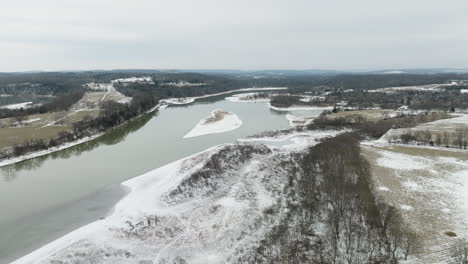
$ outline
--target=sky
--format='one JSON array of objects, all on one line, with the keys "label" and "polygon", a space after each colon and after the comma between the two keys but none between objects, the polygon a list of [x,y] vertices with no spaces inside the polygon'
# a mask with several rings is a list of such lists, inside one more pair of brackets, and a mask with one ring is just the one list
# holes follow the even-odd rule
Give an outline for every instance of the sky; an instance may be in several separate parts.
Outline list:
[{"label": "sky", "polygon": [[344,70],[357,69],[442,68],[468,68],[468,0],[394,0],[390,1],[368,0],[148,0],[7,0],[0,2],[0,71],[121,69],[336,69]]}]

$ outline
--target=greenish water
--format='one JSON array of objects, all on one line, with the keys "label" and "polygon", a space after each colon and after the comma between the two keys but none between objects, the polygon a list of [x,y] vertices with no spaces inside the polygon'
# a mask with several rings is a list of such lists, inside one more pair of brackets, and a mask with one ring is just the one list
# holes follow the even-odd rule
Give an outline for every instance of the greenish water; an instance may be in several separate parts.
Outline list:
[{"label": "greenish water", "polygon": [[[116,202],[123,197],[124,192],[120,187],[121,182],[149,171],[176,160],[204,150],[218,144],[234,142],[239,138],[265,131],[288,128],[289,124],[285,116],[286,112],[278,112],[270,109],[266,103],[235,103],[218,99],[222,97],[201,100],[186,106],[169,107],[153,114],[148,114],[97,139],[68,149],[0,168],[0,263],[7,263],[30,252],[79,227],[105,216]],[[242,127],[229,132],[184,139],[182,137],[213,110],[218,108],[236,113],[243,122]]]}]

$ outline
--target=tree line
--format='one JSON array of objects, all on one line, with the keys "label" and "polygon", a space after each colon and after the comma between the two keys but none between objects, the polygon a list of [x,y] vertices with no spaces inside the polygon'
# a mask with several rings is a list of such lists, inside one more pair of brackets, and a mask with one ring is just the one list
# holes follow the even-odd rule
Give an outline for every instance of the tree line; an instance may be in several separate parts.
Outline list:
[{"label": "tree line", "polygon": [[353,119],[342,117],[336,118],[330,117],[326,111],[325,114],[323,114],[317,118],[312,123],[307,126],[307,129],[311,130],[324,129],[334,129],[338,130],[345,129],[351,129],[357,133],[361,139],[378,139],[381,137],[391,129],[414,127],[421,124],[447,118],[449,117],[447,113],[441,112],[428,112],[422,113],[412,116],[403,115],[383,120],[373,121],[369,121],[364,117],[359,115],[357,119]]},{"label": "tree line", "polygon": [[303,154],[298,154],[293,160],[297,165],[296,169],[287,175],[289,184],[284,191],[288,198],[286,202],[287,214],[266,236],[255,250],[252,256],[243,257],[238,263],[361,263],[396,263],[414,253],[418,247],[418,236],[404,224],[398,209],[374,196],[369,164],[360,153],[359,137],[352,133],[346,133],[333,138],[329,138],[310,148]]},{"label": "tree line", "polygon": [[389,143],[398,143],[409,144],[426,145],[433,146],[450,148],[467,149],[468,145],[468,128],[457,128],[454,132],[444,131],[443,132],[437,131],[424,130],[408,131],[399,135],[389,136],[387,139]]},{"label": "tree line", "polygon": [[0,159],[9,158],[22,155],[36,151],[44,150],[61,145],[65,143],[77,140],[94,135],[101,132],[105,132],[109,129],[117,126],[140,115],[145,113],[158,104],[159,100],[151,95],[141,92],[135,94],[130,103],[131,104],[121,104],[116,102],[110,101],[103,103],[101,112],[97,118],[86,117],[75,123],[70,131],[61,131],[56,137],[46,141],[41,139],[29,141],[13,146],[12,150],[0,152]]}]

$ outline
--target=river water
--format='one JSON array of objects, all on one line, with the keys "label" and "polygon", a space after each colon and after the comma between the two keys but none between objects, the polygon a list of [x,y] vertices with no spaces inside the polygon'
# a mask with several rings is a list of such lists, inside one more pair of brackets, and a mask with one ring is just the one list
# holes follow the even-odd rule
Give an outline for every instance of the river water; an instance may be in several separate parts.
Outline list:
[{"label": "river water", "polygon": [[[171,162],[201,151],[218,144],[234,142],[238,139],[265,131],[289,128],[289,123],[285,116],[288,112],[272,111],[265,102],[249,103],[238,103],[224,100],[225,95],[221,97],[206,98],[189,105],[169,107],[158,112],[149,114],[118,128],[95,140],[44,156],[28,160],[0,168],[0,263],[8,263],[54,240],[79,227],[105,216],[112,208],[115,203],[125,195],[125,191],[119,186],[121,182],[137,176]],[[242,127],[229,132],[183,139],[183,136],[214,109],[223,109],[237,114],[243,122]],[[317,116],[321,111],[302,111],[301,115]]]}]

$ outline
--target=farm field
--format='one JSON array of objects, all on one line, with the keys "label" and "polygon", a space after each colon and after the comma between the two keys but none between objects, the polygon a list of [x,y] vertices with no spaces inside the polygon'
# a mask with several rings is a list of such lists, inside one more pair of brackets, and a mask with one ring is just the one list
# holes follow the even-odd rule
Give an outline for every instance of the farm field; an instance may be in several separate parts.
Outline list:
[{"label": "farm field", "polygon": [[415,231],[420,240],[420,245],[423,249],[411,263],[443,263],[447,260],[453,246],[459,239],[465,239],[468,235],[468,207],[466,203],[468,187],[468,152],[410,146],[395,146],[361,145],[364,155],[370,163],[375,187],[378,196],[401,210],[405,223]]}]

